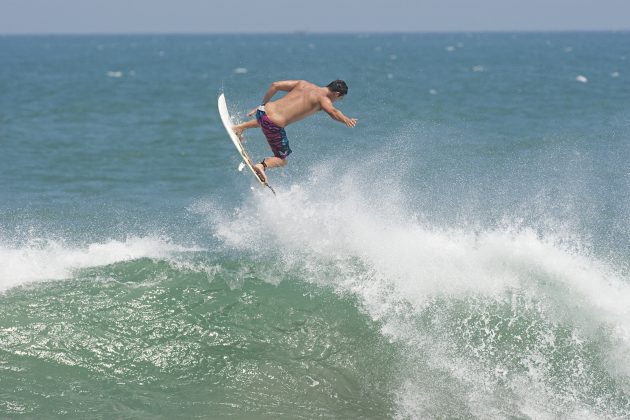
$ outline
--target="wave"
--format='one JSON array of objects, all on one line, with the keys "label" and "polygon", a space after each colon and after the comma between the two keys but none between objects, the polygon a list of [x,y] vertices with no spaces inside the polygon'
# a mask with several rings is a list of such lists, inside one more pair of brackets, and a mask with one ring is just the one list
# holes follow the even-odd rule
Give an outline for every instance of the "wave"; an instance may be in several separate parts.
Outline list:
[{"label": "wave", "polygon": [[124,240],[110,240],[102,242],[91,243],[83,246],[68,246],[65,241],[41,238],[34,238],[23,244],[15,245],[0,242],[0,291],[6,290],[12,287],[28,283],[47,280],[58,280],[71,278],[77,270],[106,265],[143,258],[161,259],[183,252],[200,250],[195,247],[187,247],[175,244],[167,238],[153,236],[141,237],[131,236]]},{"label": "wave", "polygon": [[279,189],[276,200],[259,193],[234,212],[211,204],[197,206],[197,211],[206,212],[217,237],[228,247],[264,260],[275,260],[279,271],[299,271],[303,279],[356,297],[363,311],[381,325],[382,334],[407,348],[406,356],[397,361],[401,373],[397,398],[400,417],[480,416],[589,417],[628,416],[630,410],[630,285],[621,268],[596,258],[572,239],[542,232],[538,228],[506,225],[499,228],[439,227],[423,221],[403,199],[403,190],[389,186],[374,199],[375,188],[367,187],[362,174],[347,172],[340,176],[334,169],[320,165],[312,172],[308,183]]},{"label": "wave", "polygon": [[[350,295],[395,350],[381,357],[392,375],[394,416],[402,418],[478,418],[534,417],[605,418],[630,416],[630,286],[621,264],[596,258],[573,238],[516,223],[483,229],[476,224],[436,224],[419,215],[392,178],[368,182],[364,173],[353,171],[342,173],[324,164],[315,167],[303,185],[278,186],[278,197],[256,192],[236,210],[213,202],[198,202],[191,210],[208,218],[211,231],[222,246],[204,255],[198,246],[177,244],[163,236],[131,236],[126,239],[69,245],[66,241],[39,238],[19,243],[0,243],[0,290],[32,282],[73,278],[81,270],[145,258],[165,261],[156,265],[124,266],[118,271],[122,277],[156,279],[160,282],[170,279],[173,287],[162,288],[159,293],[190,292],[195,301],[182,306],[194,312],[200,303],[230,309],[224,300],[211,297],[217,291],[204,289],[209,281],[235,289],[234,299],[251,300],[262,292],[257,288],[238,293],[251,280],[277,285],[282,282],[309,283],[344,297]],[[143,283],[157,315],[180,309],[153,298],[153,287]],[[253,330],[270,340],[274,324],[268,321],[276,307]],[[296,290],[284,300],[289,303],[311,291]],[[170,356],[169,363],[178,364],[181,347]],[[327,342],[332,352],[340,339],[337,334]],[[132,328],[126,320],[115,319],[120,328]],[[329,299],[316,300],[315,306],[330,305]],[[308,387],[323,378],[309,376]],[[201,351],[189,360],[205,360]],[[204,333],[197,328],[187,339]],[[192,284],[198,287],[194,292],[184,287]],[[198,294],[209,293],[208,300],[199,298]],[[146,326],[155,329],[154,317]],[[265,293],[281,293],[281,287]],[[172,316],[158,317],[170,323]],[[176,328],[183,331],[188,328],[184,323]],[[112,308],[123,304],[111,300]],[[333,322],[324,317],[322,326]],[[125,296],[133,300],[137,291]],[[388,376],[379,371],[374,377]]]}]

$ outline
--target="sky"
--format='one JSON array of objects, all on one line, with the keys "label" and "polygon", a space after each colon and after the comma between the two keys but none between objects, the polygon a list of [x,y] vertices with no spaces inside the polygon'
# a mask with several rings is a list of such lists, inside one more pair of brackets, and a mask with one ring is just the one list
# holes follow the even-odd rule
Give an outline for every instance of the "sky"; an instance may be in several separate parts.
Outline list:
[{"label": "sky", "polygon": [[303,31],[308,32],[430,32],[607,30],[630,30],[630,0],[310,0],[63,0],[0,0],[0,34],[155,33],[258,33]]}]

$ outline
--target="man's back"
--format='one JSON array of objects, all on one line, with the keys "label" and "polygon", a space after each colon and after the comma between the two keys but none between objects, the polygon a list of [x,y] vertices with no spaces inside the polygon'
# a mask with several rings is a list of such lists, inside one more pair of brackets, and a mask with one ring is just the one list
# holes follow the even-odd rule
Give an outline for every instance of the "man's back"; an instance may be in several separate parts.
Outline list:
[{"label": "man's back", "polygon": [[326,89],[309,82],[301,80],[296,82],[293,88],[283,97],[275,101],[265,104],[265,110],[270,119],[279,126],[283,127],[313,114],[321,109],[320,101],[326,96]]}]

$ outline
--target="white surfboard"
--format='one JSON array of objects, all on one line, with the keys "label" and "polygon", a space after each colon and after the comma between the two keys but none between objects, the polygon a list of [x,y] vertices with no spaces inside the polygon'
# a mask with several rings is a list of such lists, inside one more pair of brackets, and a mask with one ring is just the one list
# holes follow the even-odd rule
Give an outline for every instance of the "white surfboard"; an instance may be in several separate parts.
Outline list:
[{"label": "white surfboard", "polygon": [[229,136],[242,158],[244,163],[251,171],[259,182],[270,189],[275,194],[275,192],[271,186],[254,170],[253,163],[247,152],[238,137],[234,132],[232,128],[233,125],[229,114],[224,94],[222,92],[218,99],[218,109],[223,124]]}]

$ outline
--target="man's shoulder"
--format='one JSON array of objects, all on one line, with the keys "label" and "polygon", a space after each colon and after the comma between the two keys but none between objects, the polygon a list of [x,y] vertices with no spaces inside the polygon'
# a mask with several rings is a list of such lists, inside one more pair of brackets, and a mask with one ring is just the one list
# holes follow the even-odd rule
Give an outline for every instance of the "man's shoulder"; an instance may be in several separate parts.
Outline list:
[{"label": "man's shoulder", "polygon": [[298,80],[298,86],[311,89],[318,88],[319,88],[319,86],[313,83],[306,80]]},{"label": "man's shoulder", "polygon": [[326,96],[322,94],[322,88],[315,84],[305,80],[300,80],[296,86],[296,91],[300,92],[301,95],[306,95],[313,100],[319,101]]}]

